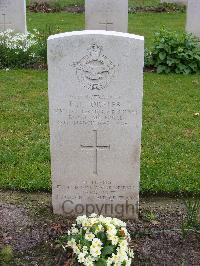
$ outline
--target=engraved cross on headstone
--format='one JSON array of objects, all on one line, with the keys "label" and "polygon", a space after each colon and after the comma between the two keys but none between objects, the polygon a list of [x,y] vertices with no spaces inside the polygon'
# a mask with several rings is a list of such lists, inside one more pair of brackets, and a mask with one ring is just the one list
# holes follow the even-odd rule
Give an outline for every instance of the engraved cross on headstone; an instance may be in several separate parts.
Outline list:
[{"label": "engraved cross on headstone", "polygon": [[98,24],[102,25],[106,25],[106,31],[108,31],[108,27],[109,25],[113,25],[113,23],[111,22],[106,22],[108,21],[100,23]]},{"label": "engraved cross on headstone", "polygon": [[0,25],[3,25],[3,31],[7,30],[6,29],[6,25],[12,25],[10,23],[6,23],[6,14],[4,13],[0,15],[3,17],[3,22],[0,22]]},{"label": "engraved cross on headstone", "polygon": [[99,22],[100,25],[105,25],[106,29],[107,32],[109,30],[109,26],[114,24],[113,22],[109,22],[110,19],[109,18],[110,16],[109,15],[111,11],[111,7],[112,7],[109,2],[109,0],[107,0],[104,8],[105,8],[104,12],[105,16],[103,20],[105,20],[105,22]]},{"label": "engraved cross on headstone", "polygon": [[106,146],[107,145],[100,146],[102,145],[98,145],[98,135],[97,130],[93,130],[94,134],[94,141],[95,141],[94,145],[81,145],[81,148],[84,149],[89,149],[94,150],[95,154],[94,168],[93,173],[94,171],[94,174],[98,175],[98,151],[103,150],[110,150],[110,145]]}]

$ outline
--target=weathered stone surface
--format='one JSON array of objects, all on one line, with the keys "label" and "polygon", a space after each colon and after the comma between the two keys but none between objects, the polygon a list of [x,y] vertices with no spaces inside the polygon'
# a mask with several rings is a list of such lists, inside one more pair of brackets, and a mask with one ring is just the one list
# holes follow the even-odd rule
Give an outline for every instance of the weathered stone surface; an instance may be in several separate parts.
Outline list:
[{"label": "weathered stone surface", "polygon": [[86,0],[85,3],[85,24],[87,30],[105,30],[112,31],[127,32],[128,30],[128,0]]},{"label": "weathered stone surface", "polygon": [[200,0],[188,0],[187,14],[186,29],[187,32],[192,34],[197,37],[200,37]]},{"label": "weathered stone surface", "polygon": [[0,31],[4,31],[8,29],[12,29],[16,31],[16,32],[20,32],[25,33],[26,31],[26,4],[25,0],[0,0]]},{"label": "weathered stone surface", "polygon": [[143,37],[130,34],[101,31],[84,31],[60,34],[49,37],[48,42],[49,91],[52,178],[53,186],[53,207],[55,213],[68,215],[72,216],[92,212],[127,218],[137,217],[137,209],[139,197],[140,162],[140,152],[142,117],[143,71],[143,64],[144,42]]}]

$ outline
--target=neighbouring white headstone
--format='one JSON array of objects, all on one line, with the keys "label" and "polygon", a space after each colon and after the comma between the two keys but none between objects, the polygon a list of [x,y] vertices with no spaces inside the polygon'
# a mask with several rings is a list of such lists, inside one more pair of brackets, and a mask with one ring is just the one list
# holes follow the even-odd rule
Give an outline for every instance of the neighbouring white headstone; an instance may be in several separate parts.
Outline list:
[{"label": "neighbouring white headstone", "polygon": [[85,28],[88,30],[105,30],[110,31],[127,32],[128,30],[128,0],[85,0]]},{"label": "neighbouring white headstone", "polygon": [[194,36],[199,37],[200,37],[200,0],[188,0],[187,15],[186,30],[188,33],[192,33]]},{"label": "neighbouring white headstone", "polygon": [[85,213],[101,213],[108,216],[118,216],[126,218],[132,218],[137,217],[137,211],[139,196],[140,162],[141,129],[142,123],[143,68],[144,41],[143,37],[130,34],[104,31],[85,31],[60,34],[48,37],[48,75],[49,105],[51,149],[52,181],[53,205],[54,213],[75,216]]},{"label": "neighbouring white headstone", "polygon": [[16,32],[20,32],[25,33],[27,29],[26,26],[26,4],[25,0],[0,0],[0,31],[4,31],[8,29],[12,29],[16,31]]}]

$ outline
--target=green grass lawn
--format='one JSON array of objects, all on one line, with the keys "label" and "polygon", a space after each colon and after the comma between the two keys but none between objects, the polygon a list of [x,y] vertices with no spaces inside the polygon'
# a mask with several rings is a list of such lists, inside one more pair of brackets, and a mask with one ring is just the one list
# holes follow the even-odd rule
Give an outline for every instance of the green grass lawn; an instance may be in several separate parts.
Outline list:
[{"label": "green grass lawn", "polygon": [[[152,44],[154,33],[159,30],[163,26],[170,30],[175,30],[178,32],[183,32],[185,25],[185,13],[139,13],[135,14],[129,14],[129,32],[135,34],[144,35],[145,39],[146,47],[148,47]],[[57,13],[52,13],[48,14],[42,13],[32,13],[28,12],[27,15],[28,30],[33,32],[33,29],[37,29],[40,31],[46,30],[45,29],[50,26],[54,30],[60,29],[58,30],[61,32],[79,30],[84,30],[84,14],[80,14],[64,13],[65,12]]]},{"label": "green grass lawn", "polygon": [[[156,193],[189,193],[200,192],[200,179],[198,173],[198,136],[199,116],[193,115],[199,111],[197,99],[199,95],[200,77],[196,75],[187,76],[179,75],[162,75],[146,73],[144,85],[143,129],[142,148],[141,173],[141,191]],[[1,124],[2,128],[1,134],[2,142],[1,154],[2,168],[0,182],[0,188],[32,190],[51,190],[50,171],[49,138],[48,115],[47,82],[47,71],[19,70],[12,71],[0,71],[0,82],[2,118]],[[145,36],[146,48],[152,44],[154,33],[164,26],[168,29],[180,32],[184,31],[185,19],[185,13],[138,13],[129,15],[129,32]],[[62,32],[84,29],[84,14],[53,13],[49,14],[27,12],[28,31],[35,29],[44,30],[48,25]]]},{"label": "green grass lawn", "polygon": [[[129,0],[129,5],[130,7],[141,6],[155,6],[160,4],[160,0]],[[73,6],[77,5],[79,6],[84,5],[84,0],[52,0],[49,2],[58,2],[61,7],[66,6]],[[31,2],[35,1],[33,0],[26,0],[26,1],[29,6],[30,2]],[[47,3],[50,0],[46,0]]]},{"label": "green grass lawn", "polygon": [[[183,32],[185,28],[185,21],[186,17],[185,13],[137,13],[135,14],[129,14],[129,32],[132,33],[145,36],[145,43],[146,47],[150,47],[152,44],[154,33],[160,30],[161,27],[165,27],[169,30],[175,30],[178,32]],[[43,31],[50,27],[52,31],[52,33],[58,31],[60,32],[84,30],[85,26],[84,19],[84,14],[76,14],[63,12],[57,13],[37,13],[27,12],[27,22],[29,31],[33,31],[34,28],[40,31]],[[136,5],[157,5],[159,1],[157,0],[140,0],[134,1],[129,1],[129,5],[135,4]],[[76,2],[73,0],[67,0],[63,1],[64,5],[74,4]]]},{"label": "green grass lawn", "polygon": [[[177,193],[200,192],[200,179],[198,175],[198,165],[199,159],[197,158],[199,141],[198,137],[199,117],[194,115],[199,111],[198,101],[200,81],[200,77],[196,75],[187,76],[177,75],[162,75],[146,73],[144,85],[143,128],[142,146],[141,175],[141,191],[146,192]],[[0,182],[0,188],[32,190],[51,190],[50,171],[49,138],[48,115],[47,82],[47,71],[19,70],[12,71],[0,71],[0,87],[2,103],[1,106],[2,122],[1,120],[2,130],[1,134],[2,142],[1,153],[2,168]]]}]

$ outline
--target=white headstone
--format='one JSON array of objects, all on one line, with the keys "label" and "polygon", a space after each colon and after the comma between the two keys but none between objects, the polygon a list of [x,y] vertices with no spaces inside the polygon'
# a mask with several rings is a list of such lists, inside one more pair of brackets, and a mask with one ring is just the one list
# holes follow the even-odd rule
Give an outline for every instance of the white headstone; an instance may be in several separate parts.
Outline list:
[{"label": "white headstone", "polygon": [[105,30],[110,31],[127,32],[128,30],[128,0],[85,0],[85,26],[87,30]]},{"label": "white headstone", "polygon": [[26,4],[25,0],[0,0],[0,31],[4,31],[8,29],[12,29],[16,31],[16,32],[20,32],[25,33],[26,31]]},{"label": "white headstone", "polygon": [[144,37],[130,34],[102,31],[84,31],[59,34],[49,37],[48,42],[49,95],[50,123],[51,153],[53,205],[54,213],[75,216],[85,213],[101,213],[108,216],[119,216],[129,218],[136,217],[139,197],[140,161],[141,130],[142,122],[143,69]]},{"label": "white headstone", "polygon": [[192,33],[194,36],[199,37],[200,37],[200,0],[188,0],[187,15],[186,30],[188,33]]}]

